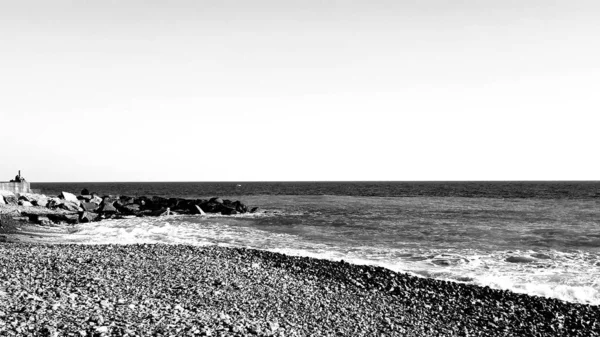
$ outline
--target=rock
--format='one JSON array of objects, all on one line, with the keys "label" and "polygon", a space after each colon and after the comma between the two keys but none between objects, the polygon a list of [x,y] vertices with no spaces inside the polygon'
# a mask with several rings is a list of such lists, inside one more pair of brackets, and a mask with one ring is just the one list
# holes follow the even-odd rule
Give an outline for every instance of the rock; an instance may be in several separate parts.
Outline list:
[{"label": "rock", "polygon": [[105,199],[102,203],[99,208],[99,212],[106,213],[118,213],[118,211],[113,205],[110,199],[106,198]]},{"label": "rock", "polygon": [[3,197],[5,204],[13,205],[17,205],[18,201],[18,200],[15,194],[9,191],[0,190],[0,198],[2,198]]},{"label": "rock", "polygon": [[224,207],[224,208],[221,212],[222,215],[233,215],[238,214],[238,210],[237,212],[235,209],[228,207]]},{"label": "rock", "polygon": [[83,202],[82,204],[82,208],[86,211],[94,211],[98,209],[99,207],[99,205],[95,203],[89,202]]},{"label": "rock", "polygon": [[42,194],[26,193],[21,193],[19,199],[22,200],[27,201],[34,205],[35,206],[46,207],[46,206],[48,202],[48,198],[47,196]]},{"label": "rock", "polygon": [[92,195],[92,199],[91,197],[90,202],[95,203],[99,205],[103,201],[102,198],[101,198],[97,195]]},{"label": "rock", "polygon": [[203,210],[208,213],[219,213],[226,207],[222,204],[212,202],[208,202],[201,205],[200,205]]},{"label": "rock", "polygon": [[239,213],[244,213],[248,212],[248,210],[247,206],[240,202],[241,201],[236,201],[231,204],[234,209]]},{"label": "rock", "polygon": [[203,211],[201,207],[197,205],[193,205],[191,208],[191,210],[192,214],[196,214],[205,215],[207,214]]},{"label": "rock", "polygon": [[80,194],[83,196],[86,195],[90,195],[90,193],[88,189],[87,188],[85,188],[83,189],[82,190]]},{"label": "rock", "polygon": [[94,221],[97,217],[97,215],[96,214],[84,211],[79,213],[79,219],[78,219],[80,223],[88,223]]},{"label": "rock", "polygon": [[259,207],[253,207],[250,211],[250,213],[256,213],[259,209]]},{"label": "rock", "polygon": [[109,328],[107,327],[109,326],[99,326],[95,328],[95,332],[98,333],[102,334],[104,333],[108,333]]},{"label": "rock", "polygon": [[127,204],[122,207],[121,211],[126,212],[124,213],[137,214],[140,210],[140,205],[136,204]]},{"label": "rock", "polygon": [[48,201],[46,207],[51,208],[55,208],[59,206],[64,203],[64,200],[58,198],[52,197],[47,199],[49,200]]},{"label": "rock", "polygon": [[220,198],[216,197],[209,199],[209,203],[223,204],[223,200]]},{"label": "rock", "polygon": [[41,214],[32,214],[30,215],[29,216],[29,221],[34,223],[42,225],[47,226],[52,224],[52,222],[48,217],[48,216]]},{"label": "rock", "polygon": [[79,207],[79,202],[75,203],[75,202],[66,201],[57,207],[65,210],[75,212],[79,212],[83,210]]},{"label": "rock", "polygon": [[28,201],[23,200],[19,200],[18,203],[18,205],[26,207],[33,207],[33,204]]},{"label": "rock", "polygon": [[[3,235],[0,235],[0,242],[7,242],[7,237]],[[0,317],[2,317],[1,315]]]},{"label": "rock", "polygon": [[81,195],[77,197],[78,199],[79,200],[83,202],[91,202],[89,201],[93,198],[92,197],[91,195]]},{"label": "rock", "polygon": [[48,199],[46,198],[40,198],[36,200],[34,200],[31,202],[34,206],[45,207],[46,207],[48,203]]},{"label": "rock", "polygon": [[77,214],[47,214],[47,217],[53,222],[58,223],[62,223],[62,222],[70,224],[77,224],[79,220],[79,215]]},{"label": "rock", "polygon": [[3,196],[1,194],[0,197],[0,205],[2,205],[6,204],[6,203]]},{"label": "rock", "polygon": [[79,201],[75,195],[71,193],[62,191],[64,192],[61,192],[60,197],[66,201],[70,201],[78,204],[79,202]]}]

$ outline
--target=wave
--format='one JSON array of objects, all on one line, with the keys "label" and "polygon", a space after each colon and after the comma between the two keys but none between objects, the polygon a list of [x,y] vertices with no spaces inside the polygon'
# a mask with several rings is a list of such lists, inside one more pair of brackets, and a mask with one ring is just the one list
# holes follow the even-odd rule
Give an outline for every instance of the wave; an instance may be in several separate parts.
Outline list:
[{"label": "wave", "polygon": [[306,232],[314,231],[309,226],[282,232],[258,228],[256,219],[273,216],[265,213],[256,215],[191,217],[187,216],[112,220],[96,223],[82,224],[75,226],[61,239],[68,243],[97,244],[114,243],[118,244],[155,243],[200,245],[214,245],[260,249],[292,255],[296,255],[361,264],[381,266],[399,272],[405,272],[418,276],[468,283],[537,296],[551,297],[571,302],[600,305],[600,257],[594,253],[578,251],[562,252],[551,250],[521,251],[489,251],[462,249],[434,249],[419,247],[399,249],[365,243],[349,245],[341,241],[321,241],[308,239]]}]

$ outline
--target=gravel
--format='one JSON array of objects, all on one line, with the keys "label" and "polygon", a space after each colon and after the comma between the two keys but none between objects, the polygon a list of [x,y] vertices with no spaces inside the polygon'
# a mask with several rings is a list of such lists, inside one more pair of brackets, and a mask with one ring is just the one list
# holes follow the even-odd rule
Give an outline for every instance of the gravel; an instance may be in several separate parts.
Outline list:
[{"label": "gravel", "polygon": [[340,336],[600,336],[600,307],[566,302],[554,299],[537,297],[469,285],[415,277],[382,268],[292,256],[256,250],[210,246],[202,247],[179,245],[55,245],[12,243],[0,243],[0,336]]}]

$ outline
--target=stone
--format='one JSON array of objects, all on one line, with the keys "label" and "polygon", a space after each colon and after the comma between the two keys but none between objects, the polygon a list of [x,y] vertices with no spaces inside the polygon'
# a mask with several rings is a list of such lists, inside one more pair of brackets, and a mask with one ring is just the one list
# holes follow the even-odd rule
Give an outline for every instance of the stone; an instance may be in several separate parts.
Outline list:
[{"label": "stone", "polygon": [[23,200],[19,200],[18,203],[18,205],[26,207],[33,207],[33,204],[28,201]]},{"label": "stone", "polygon": [[134,214],[140,211],[140,205],[136,204],[127,204],[122,207],[122,211],[128,213]]},{"label": "stone", "polygon": [[240,202],[241,201],[236,201],[231,204],[231,205],[234,209],[235,208],[238,213],[244,213],[248,212],[248,210],[247,206]]},{"label": "stone", "polygon": [[100,206],[99,211],[99,212],[106,213],[118,213],[118,211],[110,201],[109,199],[105,199]]},{"label": "stone", "polygon": [[77,197],[79,201],[89,202],[92,198],[92,196],[90,195],[81,195]]},{"label": "stone", "polygon": [[100,205],[92,202],[83,202],[82,204],[82,208],[86,211],[94,211],[98,209]]},{"label": "stone", "polygon": [[65,199],[65,202],[64,202],[58,206],[60,208],[68,211],[77,212],[82,211],[82,210],[79,205],[79,202],[75,203],[77,202],[66,201]]},{"label": "stone", "polygon": [[193,205],[191,208],[191,210],[192,214],[196,214],[205,215],[207,214],[203,211],[201,207],[197,205]]},{"label": "stone", "polygon": [[45,199],[42,198],[32,201],[32,203],[34,206],[45,207],[47,206],[48,200],[49,199]]},{"label": "stone", "polygon": [[3,197],[6,204],[11,205],[16,205],[18,204],[18,200],[16,196],[14,195],[4,195]]},{"label": "stone", "polygon": [[97,195],[93,194],[91,200],[90,198],[90,202],[95,203],[99,205],[101,202],[102,204],[103,199],[101,198]]},{"label": "stone", "polygon": [[2,205],[6,204],[6,203],[3,196],[1,194],[0,197],[0,205]]},{"label": "stone", "polygon": [[224,207],[222,211],[221,212],[222,215],[233,215],[238,214],[238,210],[237,212],[235,209],[228,207]]},{"label": "stone", "polygon": [[71,193],[62,191],[60,195],[61,198],[67,201],[70,201],[75,203],[79,203],[79,201],[75,195]]},{"label": "stone", "polygon": [[250,211],[250,213],[256,213],[259,209],[259,207],[253,207]]},{"label": "stone", "polygon": [[88,212],[84,211],[79,213],[79,219],[78,219],[80,223],[88,223],[94,221],[97,216],[98,215]]},{"label": "stone", "polygon": [[220,198],[216,197],[209,199],[209,203],[223,204],[223,200]]},{"label": "stone", "polygon": [[80,194],[83,196],[86,195],[90,195],[90,193],[88,189],[87,188],[85,188],[83,189],[82,190]]},{"label": "stone", "polygon": [[36,206],[45,207],[48,203],[48,198],[47,196],[42,194],[26,193],[21,193],[19,199],[22,200],[30,202],[32,205]]},{"label": "stone", "polygon": [[77,214],[48,214],[47,217],[53,222],[58,223],[65,222],[71,224],[77,224],[79,220],[79,215]]},{"label": "stone", "polygon": [[52,224],[51,220],[46,216],[44,215],[39,215],[37,214],[33,216],[30,216],[30,221],[42,225],[47,226]]}]

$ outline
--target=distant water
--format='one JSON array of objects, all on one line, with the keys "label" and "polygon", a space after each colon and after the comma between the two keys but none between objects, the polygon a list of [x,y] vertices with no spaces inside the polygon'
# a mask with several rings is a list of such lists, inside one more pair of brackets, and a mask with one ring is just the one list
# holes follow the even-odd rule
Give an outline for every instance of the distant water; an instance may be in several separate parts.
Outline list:
[{"label": "distant water", "polygon": [[78,192],[85,187],[100,194],[127,195],[157,195],[196,198],[219,196],[242,201],[252,206],[259,206],[265,213],[230,217],[218,216],[186,216],[116,220],[74,226],[64,238],[64,242],[93,243],[180,243],[199,245],[211,244],[262,249],[285,253],[384,266],[393,270],[409,272],[418,275],[481,285],[570,301],[600,305],[600,182],[327,182],[239,183],[36,183],[31,185],[47,194],[57,194],[62,190]]}]

